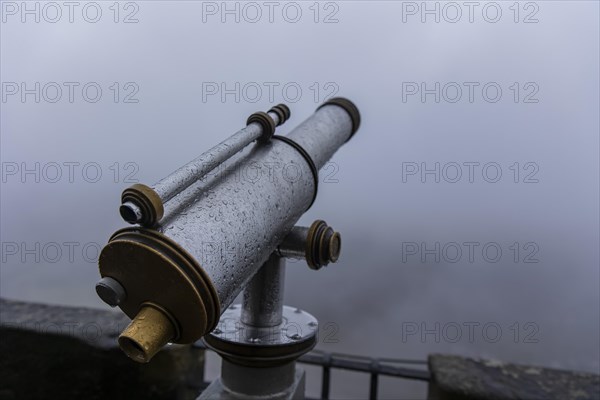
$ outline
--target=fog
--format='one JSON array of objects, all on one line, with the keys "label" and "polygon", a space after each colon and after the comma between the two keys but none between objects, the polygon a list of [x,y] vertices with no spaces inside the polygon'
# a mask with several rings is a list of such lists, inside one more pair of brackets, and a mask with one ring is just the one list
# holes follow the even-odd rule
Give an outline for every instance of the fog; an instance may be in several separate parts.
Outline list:
[{"label": "fog", "polygon": [[[71,10],[63,4],[27,3],[33,13],[23,12],[22,3],[3,2],[1,33],[1,159],[2,163],[0,296],[8,298],[109,309],[96,297],[97,251],[123,223],[117,212],[121,191],[135,181],[151,184],[242,127],[248,115],[282,101],[290,106],[293,117],[278,131],[285,135],[331,95],[349,97],[361,110],[362,127],[321,172],[319,198],[299,223],[323,219],[342,233],[343,247],[341,260],[315,273],[299,261],[287,264],[286,303],[308,310],[322,322],[319,349],[378,357],[425,359],[429,353],[452,353],[553,367],[600,372],[599,181],[599,3],[578,1],[476,3],[471,9],[463,3],[369,1],[250,3],[136,1],[132,3],[83,3]],[[383,380],[382,396],[425,397],[426,385],[398,380]],[[353,399],[368,391],[367,382],[334,374],[333,394]],[[309,395],[318,391],[314,370],[309,376]]]}]

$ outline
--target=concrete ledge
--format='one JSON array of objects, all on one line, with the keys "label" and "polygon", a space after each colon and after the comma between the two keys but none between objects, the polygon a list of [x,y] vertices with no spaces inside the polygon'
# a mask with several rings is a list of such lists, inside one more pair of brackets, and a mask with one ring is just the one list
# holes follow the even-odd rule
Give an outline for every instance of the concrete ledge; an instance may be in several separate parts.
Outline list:
[{"label": "concrete ledge", "polygon": [[[184,346],[169,346],[155,357],[151,363],[143,365],[130,360],[119,350],[116,339],[129,320],[123,313],[84,308],[57,306],[0,299],[0,400],[31,399],[175,399],[194,400],[206,385],[203,380],[204,350],[198,347]],[[428,400],[493,400],[540,399],[581,400],[600,399],[600,375],[526,366],[447,355],[433,355],[429,357],[430,380]]]},{"label": "concrete ledge", "polygon": [[122,313],[92,309],[46,305],[0,299],[0,400],[57,398],[64,399],[113,399],[130,398],[161,399],[195,399],[203,386],[204,351],[190,346],[170,346],[158,354],[151,363],[142,365],[129,360],[118,347],[117,338],[120,332],[130,321]]},{"label": "concrete ledge", "polygon": [[531,400],[577,400],[600,399],[600,375],[536,367],[511,364],[488,360],[478,360],[457,356],[433,354],[429,356],[429,367],[432,375],[432,379],[429,386],[429,400],[473,400],[477,399],[486,400],[520,400],[524,399]]}]

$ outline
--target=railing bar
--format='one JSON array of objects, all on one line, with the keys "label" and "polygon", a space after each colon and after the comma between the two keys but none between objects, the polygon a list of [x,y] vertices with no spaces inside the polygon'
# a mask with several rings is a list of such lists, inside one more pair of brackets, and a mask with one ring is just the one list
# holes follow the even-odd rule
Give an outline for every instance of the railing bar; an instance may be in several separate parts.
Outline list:
[{"label": "railing bar", "polygon": [[[430,377],[429,371],[398,367],[386,365],[380,365],[377,372],[382,375],[400,377],[428,381]],[[356,362],[351,362],[347,360],[340,360],[332,359],[330,365],[331,367],[336,368],[355,371],[371,373],[373,371],[370,363],[368,364]],[[298,361],[302,363],[316,365],[323,365],[323,361],[320,357],[312,359],[303,357]]]},{"label": "railing bar", "polygon": [[[358,365],[366,364],[366,363],[370,364],[372,361],[372,359],[364,359],[364,361],[355,360],[341,357],[332,355],[331,358],[333,361],[343,363],[352,363]],[[321,362],[326,354],[315,354],[313,352],[303,355],[300,359],[301,362]],[[386,365],[392,368],[396,368],[396,366],[392,365]],[[382,365],[391,364],[390,362],[386,362]],[[419,362],[418,364],[426,365],[426,362],[421,363]]]},{"label": "railing bar", "polygon": [[376,373],[371,373],[370,384],[370,400],[375,400],[377,399],[378,389],[378,374]]},{"label": "railing bar", "polygon": [[[328,353],[322,350],[313,350],[310,354],[330,354],[332,358],[357,359],[372,361],[372,357],[339,353]],[[426,360],[407,359],[387,358],[378,358],[379,362],[393,363],[412,364],[427,364]]]},{"label": "railing bar", "polygon": [[328,366],[323,366],[322,379],[322,384],[321,399],[325,400],[329,399],[330,387],[330,367]]}]

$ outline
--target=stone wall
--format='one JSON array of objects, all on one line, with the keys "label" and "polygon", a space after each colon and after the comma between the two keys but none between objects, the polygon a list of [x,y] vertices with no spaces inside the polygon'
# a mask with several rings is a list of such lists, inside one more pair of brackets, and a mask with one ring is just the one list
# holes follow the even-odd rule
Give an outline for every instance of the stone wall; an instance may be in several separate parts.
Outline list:
[{"label": "stone wall", "polygon": [[117,339],[119,333],[130,321],[122,313],[83,308],[67,307],[12,301],[0,299],[0,400],[33,399],[182,399],[195,399],[203,386],[204,351],[190,346],[169,346],[155,357],[151,363],[142,365],[127,358],[118,348]]}]

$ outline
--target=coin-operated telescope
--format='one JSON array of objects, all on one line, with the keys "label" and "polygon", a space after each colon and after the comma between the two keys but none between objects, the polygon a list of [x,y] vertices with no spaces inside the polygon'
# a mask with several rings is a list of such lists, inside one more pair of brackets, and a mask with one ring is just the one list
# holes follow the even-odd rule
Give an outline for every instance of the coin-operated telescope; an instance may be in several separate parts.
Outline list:
[{"label": "coin-operated telescope", "polygon": [[[95,287],[98,294],[110,306],[118,306],[133,320],[119,337],[120,348],[133,360],[146,363],[167,343],[188,344],[204,338],[205,343],[223,357],[222,375],[205,392],[206,398],[237,397],[303,398],[304,373],[295,366],[295,359],[315,346],[319,322],[305,311],[283,305],[285,258],[303,258],[313,270],[338,260],[341,248],[341,236],[323,221],[317,220],[309,227],[293,226],[315,200],[319,181],[318,172],[340,147],[354,135],[360,124],[360,115],[355,105],[345,98],[333,98],[323,104],[308,118],[286,136],[274,135],[275,129],[290,117],[288,106],[278,105],[267,112],[257,112],[248,118],[246,127],[152,186],[136,184],[123,191],[120,213],[125,220],[135,225],[115,232],[100,254],[99,267],[102,278]],[[231,305],[242,289],[244,293],[242,305]]]}]

